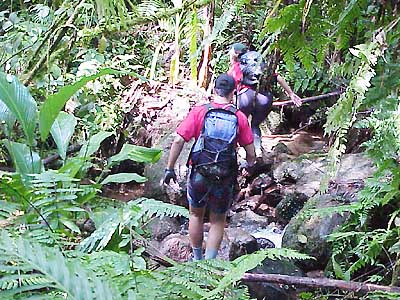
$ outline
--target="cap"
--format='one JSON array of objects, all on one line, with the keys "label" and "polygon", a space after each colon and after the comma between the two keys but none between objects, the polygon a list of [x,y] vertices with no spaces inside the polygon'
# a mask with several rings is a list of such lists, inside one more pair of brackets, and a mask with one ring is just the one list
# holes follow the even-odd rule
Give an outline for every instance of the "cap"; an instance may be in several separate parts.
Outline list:
[{"label": "cap", "polygon": [[231,47],[235,52],[235,53],[240,54],[242,54],[248,51],[247,46],[241,43],[234,43]]},{"label": "cap", "polygon": [[224,73],[220,75],[219,75],[216,80],[215,83],[215,88],[217,89],[221,89],[229,91],[233,91],[235,88],[235,81],[233,77],[225,73]]}]

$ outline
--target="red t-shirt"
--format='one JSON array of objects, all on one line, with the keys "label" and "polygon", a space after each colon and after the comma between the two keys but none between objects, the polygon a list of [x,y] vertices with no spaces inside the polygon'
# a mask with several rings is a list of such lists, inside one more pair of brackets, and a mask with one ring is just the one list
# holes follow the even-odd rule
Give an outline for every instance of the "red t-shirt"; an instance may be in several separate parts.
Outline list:
[{"label": "red t-shirt", "polygon": [[[189,141],[193,138],[197,139],[201,132],[203,124],[205,114],[207,111],[206,106],[202,105],[200,106],[196,106],[191,110],[187,116],[181,123],[178,127],[176,131],[187,143]],[[236,113],[238,120],[238,144],[241,146],[245,146],[253,143],[253,135],[247,118],[244,113],[238,110]],[[222,108],[227,106],[227,104],[223,104],[212,102],[211,103],[214,108]]]},{"label": "red t-shirt", "polygon": [[234,78],[235,82],[235,87],[237,88],[241,80],[242,80],[243,74],[240,68],[240,62],[235,62],[231,67],[227,73],[227,74],[232,76]]}]

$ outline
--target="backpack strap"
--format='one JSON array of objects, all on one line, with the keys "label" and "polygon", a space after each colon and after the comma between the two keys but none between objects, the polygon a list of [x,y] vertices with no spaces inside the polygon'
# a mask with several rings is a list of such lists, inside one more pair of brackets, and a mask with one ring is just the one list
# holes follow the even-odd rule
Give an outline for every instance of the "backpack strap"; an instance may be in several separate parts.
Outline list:
[{"label": "backpack strap", "polygon": [[231,112],[235,114],[237,114],[235,113],[239,110],[231,103],[227,104],[227,105],[222,107],[222,108]]},{"label": "backpack strap", "polygon": [[233,105],[235,104],[229,103],[225,105],[220,108],[215,108],[210,104],[212,103],[206,103],[208,104],[204,104],[204,106],[206,109],[208,111],[212,109],[224,109],[229,111],[235,114],[239,110]]}]

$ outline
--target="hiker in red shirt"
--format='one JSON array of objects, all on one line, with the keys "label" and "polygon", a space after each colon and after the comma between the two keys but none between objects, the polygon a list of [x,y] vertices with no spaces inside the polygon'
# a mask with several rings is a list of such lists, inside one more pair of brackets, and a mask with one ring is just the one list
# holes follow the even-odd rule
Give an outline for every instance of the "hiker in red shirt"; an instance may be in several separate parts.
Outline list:
[{"label": "hiker in red shirt", "polygon": [[[226,219],[226,214],[232,203],[234,195],[234,188],[237,178],[236,144],[240,144],[246,151],[246,160],[249,167],[255,164],[255,153],[253,141],[253,135],[246,116],[231,103],[235,87],[234,78],[226,74],[222,74],[216,79],[213,98],[210,104],[194,107],[182,122],[177,129],[177,136],[172,144],[164,177],[164,184],[169,184],[171,179],[176,180],[174,169],[176,161],[180,154],[185,142],[189,142],[193,137],[196,141],[191,152],[191,168],[188,180],[187,197],[189,204],[190,215],[189,222],[189,235],[192,247],[194,260],[203,260],[203,223],[207,205],[210,210],[210,227],[206,244],[205,259],[216,258],[222,240]],[[218,166],[210,164],[200,164],[197,158],[204,154],[209,155],[214,154],[206,147],[213,142],[218,143],[219,138],[214,140],[208,135],[213,130],[212,135],[229,140],[226,145],[233,145],[233,155],[229,156],[229,147],[224,148],[223,151],[218,151],[216,156],[211,158],[214,162],[225,155],[235,161],[229,163],[233,169],[219,169],[223,172],[227,171],[225,175],[208,177]],[[221,160],[221,164],[228,160]]]},{"label": "hiker in red shirt", "polygon": [[240,56],[248,51],[247,47],[243,44],[239,43],[234,43],[231,47],[229,51],[230,63],[230,68],[227,73],[233,77],[235,81],[235,87],[237,88],[239,84],[242,79],[243,74],[240,68]]},{"label": "hiker in red shirt", "polygon": [[[259,126],[267,117],[272,108],[272,95],[270,91],[258,91],[259,80],[265,67],[261,54],[254,51],[247,51],[247,47],[239,42],[232,45],[230,52],[230,68],[228,73],[234,77],[237,89],[238,108],[248,116],[252,115],[251,122],[251,126],[254,137],[254,141],[257,157],[262,155],[261,146],[261,131]],[[280,84],[290,98],[297,107],[302,104],[300,97],[295,94],[285,80],[279,74],[275,73],[271,75],[272,81]]]}]

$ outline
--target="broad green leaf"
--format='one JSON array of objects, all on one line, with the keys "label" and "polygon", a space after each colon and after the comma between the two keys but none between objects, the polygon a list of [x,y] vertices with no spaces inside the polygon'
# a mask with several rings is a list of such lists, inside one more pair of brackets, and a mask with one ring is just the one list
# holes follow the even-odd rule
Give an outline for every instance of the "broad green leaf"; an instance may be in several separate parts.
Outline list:
[{"label": "broad green leaf", "polygon": [[73,177],[77,176],[76,175],[79,171],[84,163],[84,158],[80,157],[74,157],[67,160],[67,161],[59,170],[60,173],[66,173],[70,176]]},{"label": "broad green leaf", "polygon": [[24,144],[14,142],[7,140],[3,140],[4,143],[8,151],[15,166],[17,172],[24,175],[29,174],[35,174],[39,173],[43,170],[43,166],[41,160],[37,152],[32,152],[28,146]]},{"label": "broad green leaf", "polygon": [[113,132],[107,132],[101,131],[92,136],[89,140],[89,141],[84,144],[81,149],[79,153],[79,157],[88,157],[90,156],[98,150],[102,141],[108,137],[114,134]]},{"label": "broad green leaf", "polygon": [[336,276],[340,279],[344,279],[345,277],[345,275],[342,269],[342,268],[338,262],[336,261],[335,256],[334,254],[331,259],[332,259],[332,263],[333,269],[335,273]]},{"label": "broad green leaf", "polygon": [[147,180],[147,178],[139,175],[135,173],[117,173],[119,174],[114,174],[110,175],[104,179],[101,183],[101,184],[114,183],[124,183],[128,182],[133,181],[140,183],[146,182]]},{"label": "broad green leaf", "polygon": [[62,224],[73,232],[80,234],[80,230],[78,226],[70,220],[64,219],[62,219],[60,220]]},{"label": "broad green leaf", "polygon": [[76,118],[72,115],[64,112],[60,112],[57,118],[53,124],[51,128],[51,133],[54,140],[57,146],[58,152],[64,161],[66,157],[67,148],[70,140],[74,132],[77,123]]},{"label": "broad green leaf", "polygon": [[129,144],[125,144],[119,153],[109,158],[109,164],[113,164],[129,159],[138,162],[153,163],[159,160],[161,156],[162,152],[160,149],[148,148]]},{"label": "broad green leaf", "polygon": [[0,99],[7,107],[10,112],[11,112],[21,125],[25,134],[28,144],[32,145],[34,141],[34,131],[36,126],[37,120],[37,106],[36,102],[31,95],[26,87],[20,83],[16,77],[11,75],[0,72]]},{"label": "broad green leaf", "polygon": [[8,108],[5,104],[4,102],[0,101],[0,122],[4,122],[6,126],[5,131],[8,137],[10,134],[10,133],[12,130],[15,123],[16,119],[14,115]]},{"label": "broad green leaf", "polygon": [[83,87],[89,82],[98,78],[105,75],[114,75],[125,74],[125,73],[115,70],[108,68],[101,70],[95,74],[90,76],[86,76],[82,78],[77,82],[71,85],[65,86],[58,92],[48,97],[40,110],[39,117],[39,124],[41,139],[44,141],[47,137],[50,131],[52,125],[61,110],[67,101],[79,90]]}]

